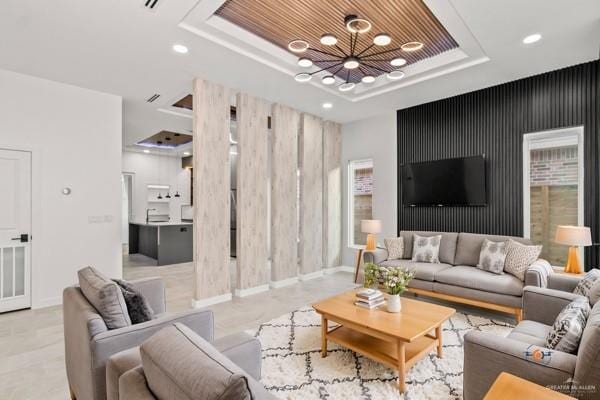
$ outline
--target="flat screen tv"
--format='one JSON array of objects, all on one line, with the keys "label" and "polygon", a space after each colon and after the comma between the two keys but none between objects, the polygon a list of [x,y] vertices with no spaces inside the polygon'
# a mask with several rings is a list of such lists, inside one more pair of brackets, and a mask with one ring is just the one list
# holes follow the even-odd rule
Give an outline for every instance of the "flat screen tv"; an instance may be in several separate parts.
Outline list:
[{"label": "flat screen tv", "polygon": [[484,155],[468,157],[447,159],[425,162],[406,164],[402,166],[402,202],[405,207],[428,206],[487,206],[486,177],[486,168]]}]

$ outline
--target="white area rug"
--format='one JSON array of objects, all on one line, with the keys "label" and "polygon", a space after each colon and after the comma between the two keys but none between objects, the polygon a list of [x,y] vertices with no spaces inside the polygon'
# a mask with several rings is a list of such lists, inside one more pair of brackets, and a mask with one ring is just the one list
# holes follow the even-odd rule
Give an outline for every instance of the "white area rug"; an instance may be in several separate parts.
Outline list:
[{"label": "white area rug", "polygon": [[309,306],[264,323],[255,331],[247,331],[259,339],[263,349],[262,382],[269,391],[281,399],[322,400],[382,399],[462,399],[463,365],[463,335],[473,329],[506,336],[512,327],[508,324],[473,315],[457,313],[443,325],[443,358],[438,360],[434,351],[415,364],[407,373],[407,392],[402,396],[398,393],[395,371],[332,343],[328,345],[329,355],[322,359],[320,352],[320,316]]}]

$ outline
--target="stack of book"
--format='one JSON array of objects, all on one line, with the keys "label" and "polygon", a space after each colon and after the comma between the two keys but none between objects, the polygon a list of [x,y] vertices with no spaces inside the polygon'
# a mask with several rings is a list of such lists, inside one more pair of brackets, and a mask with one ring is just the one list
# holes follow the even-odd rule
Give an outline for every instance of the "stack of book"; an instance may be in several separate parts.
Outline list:
[{"label": "stack of book", "polygon": [[384,297],[381,291],[373,289],[364,289],[357,291],[356,296],[355,305],[363,308],[372,309],[376,308],[385,303]]}]

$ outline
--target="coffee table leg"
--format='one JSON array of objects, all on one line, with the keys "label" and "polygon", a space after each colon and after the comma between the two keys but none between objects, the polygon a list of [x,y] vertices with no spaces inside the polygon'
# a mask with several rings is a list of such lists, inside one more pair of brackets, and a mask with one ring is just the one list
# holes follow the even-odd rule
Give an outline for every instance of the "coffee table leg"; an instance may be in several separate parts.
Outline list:
[{"label": "coffee table leg", "polygon": [[437,348],[437,354],[438,358],[442,358],[443,357],[442,346],[442,326],[440,325],[436,328]]},{"label": "coffee table leg", "polygon": [[405,353],[405,347],[404,342],[399,341],[397,342],[398,360],[398,384],[400,393],[404,393],[406,390],[406,376]]},{"label": "coffee table leg", "polygon": [[322,356],[324,359],[327,355],[327,342],[328,324],[328,320],[322,314],[321,318],[322,322],[321,321],[322,327]]}]

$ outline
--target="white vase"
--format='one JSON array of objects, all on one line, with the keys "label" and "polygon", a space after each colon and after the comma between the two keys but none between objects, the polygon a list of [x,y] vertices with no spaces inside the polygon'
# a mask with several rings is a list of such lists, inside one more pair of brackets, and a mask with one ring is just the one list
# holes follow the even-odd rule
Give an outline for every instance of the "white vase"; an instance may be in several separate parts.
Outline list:
[{"label": "white vase", "polygon": [[388,312],[393,313],[399,313],[401,310],[401,304],[400,295],[388,295],[387,302],[387,308]]}]

